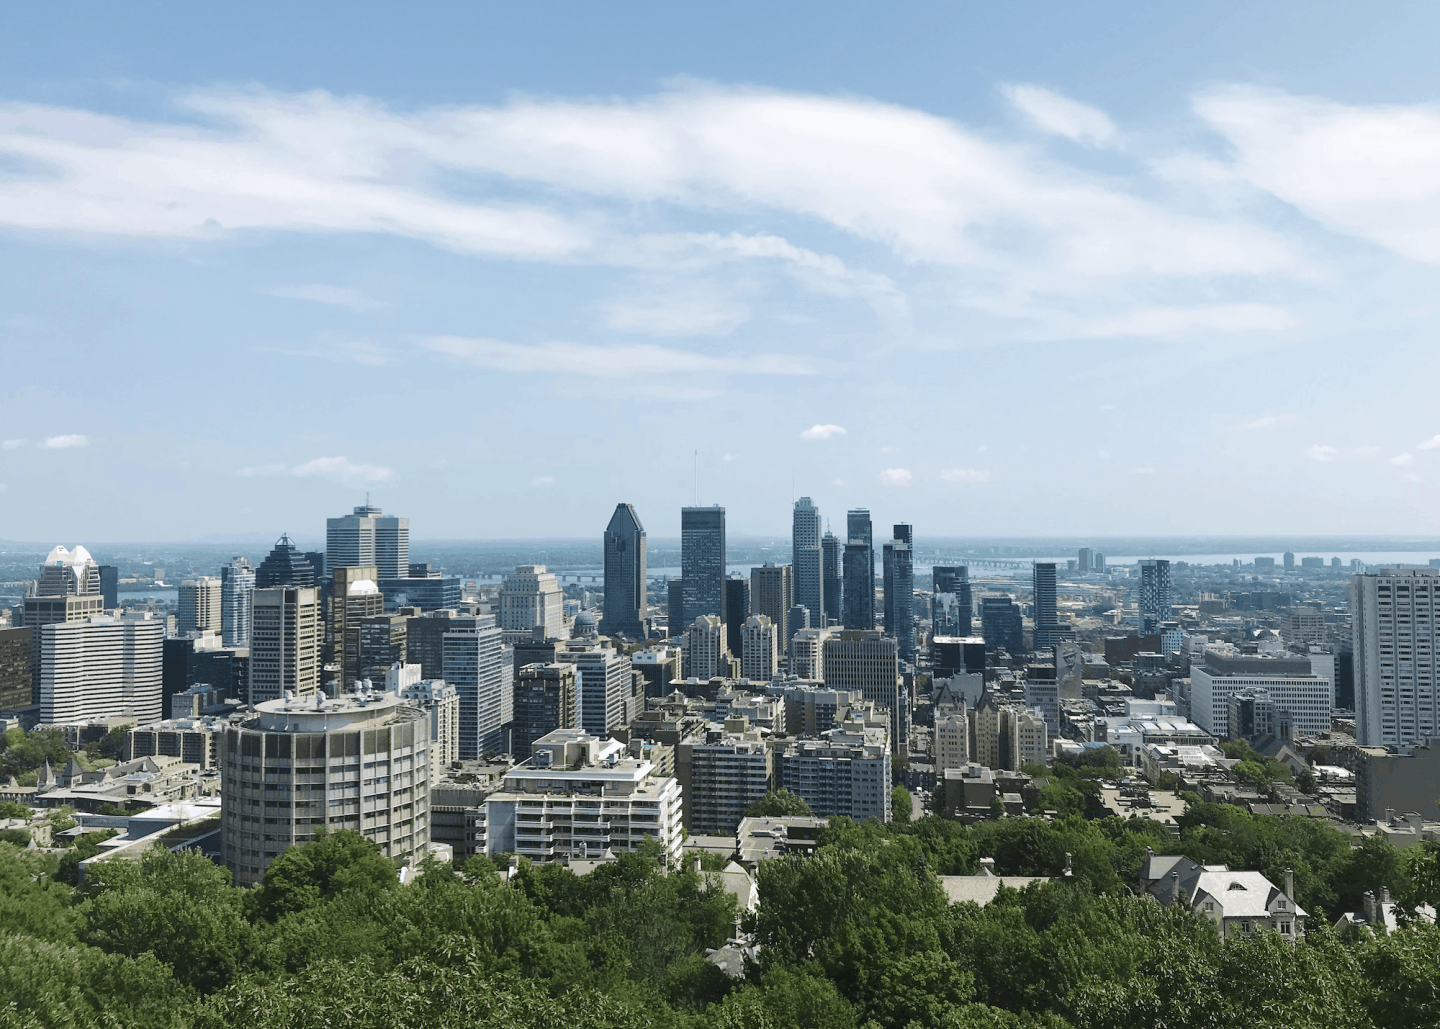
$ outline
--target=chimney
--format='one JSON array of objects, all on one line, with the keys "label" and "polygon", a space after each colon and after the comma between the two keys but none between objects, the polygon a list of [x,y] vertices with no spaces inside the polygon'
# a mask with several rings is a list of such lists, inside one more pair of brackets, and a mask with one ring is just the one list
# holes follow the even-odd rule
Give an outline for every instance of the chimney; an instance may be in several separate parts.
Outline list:
[{"label": "chimney", "polygon": [[1392,808],[1387,808],[1385,818],[1387,823],[1393,823],[1395,819],[1395,810]]},{"label": "chimney", "polygon": [[1294,899],[1294,877],[1292,868],[1288,867],[1284,871],[1284,884],[1286,897],[1293,903]]},{"label": "chimney", "polygon": [[513,879],[518,873],[518,856],[512,856],[510,859],[507,871],[506,879]]},{"label": "chimney", "polygon": [[1364,893],[1362,904],[1362,910],[1366,923],[1372,925],[1376,922],[1376,911],[1375,894],[1371,890]]},{"label": "chimney", "polygon": [[694,855],[693,862],[693,868],[695,873],[698,874],[702,872],[702,860],[701,855],[698,853]]},{"label": "chimney", "polygon": [[982,857],[979,862],[980,866],[979,876],[994,877],[994,873],[995,861],[993,857]]},{"label": "chimney", "polygon": [[1382,887],[1380,894],[1380,900],[1382,907],[1381,912],[1383,918],[1383,905],[1386,905],[1390,903],[1390,892],[1387,887]]},{"label": "chimney", "polygon": [[1072,856],[1071,852],[1065,852],[1065,864],[1063,874],[1066,877],[1072,877],[1074,873],[1072,867]]},{"label": "chimney", "polygon": [[1177,902],[1180,897],[1180,878],[1177,870],[1170,873],[1170,880],[1169,897],[1171,903]]}]

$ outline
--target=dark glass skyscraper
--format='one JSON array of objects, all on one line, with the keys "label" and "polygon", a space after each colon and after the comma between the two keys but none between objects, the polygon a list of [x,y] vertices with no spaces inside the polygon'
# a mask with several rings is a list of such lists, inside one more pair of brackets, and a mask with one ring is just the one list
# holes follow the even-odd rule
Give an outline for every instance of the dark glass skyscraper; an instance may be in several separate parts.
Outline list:
[{"label": "dark glass skyscraper", "polygon": [[726,536],[724,507],[717,505],[711,507],[682,507],[681,538],[682,542],[681,567],[683,585],[684,621],[688,624],[701,615],[719,615],[725,621]]},{"label": "dark glass skyscraper", "polygon": [[604,533],[604,613],[599,630],[606,635],[620,635],[643,640],[647,635],[647,550],[646,533],[632,504],[619,503]]},{"label": "dark glass skyscraper", "polygon": [[1008,597],[987,596],[982,598],[980,611],[983,633],[987,650],[1003,649],[1012,655],[1024,654],[1022,613],[1019,607]]},{"label": "dark glass skyscraper", "polygon": [[1054,562],[1035,562],[1033,566],[1034,618],[1034,649],[1041,651],[1053,645],[1060,635],[1061,627],[1058,622],[1056,566]]},{"label": "dark glass skyscraper", "polygon": [[792,527],[794,602],[809,609],[811,625],[823,625],[824,613],[823,560],[820,512],[809,497],[803,497],[794,504]]},{"label": "dark glass skyscraper", "polygon": [[283,534],[272,550],[255,571],[254,589],[266,589],[285,586],[294,587],[312,587],[317,585],[323,570],[318,574],[310,553],[300,553],[288,534]]},{"label": "dark glass skyscraper", "polygon": [[935,566],[933,570],[933,581],[932,624],[934,636],[966,637],[970,635],[972,624],[972,597],[967,566]]},{"label": "dark glass skyscraper", "polygon": [[847,539],[843,557],[844,579],[844,627],[848,629],[874,629],[874,570],[873,537],[870,515],[868,509],[856,509],[847,512]]},{"label": "dark glass skyscraper", "polygon": [[1159,624],[1173,619],[1170,561],[1163,559],[1140,560],[1141,581],[1138,603],[1142,634],[1152,634],[1158,631]]},{"label": "dark glass skyscraper", "polygon": [[742,630],[745,622],[751,614],[751,582],[748,578],[733,576],[725,579],[726,601],[726,616],[725,621],[727,646],[731,654],[738,657],[742,652]]},{"label": "dark glass skyscraper", "polygon": [[[833,619],[838,622],[843,621],[843,599],[844,593],[843,562],[843,541],[827,531],[821,540],[822,561],[823,603],[826,620]],[[812,620],[812,627],[823,628],[824,624],[817,624]]]},{"label": "dark glass skyscraper", "polygon": [[914,616],[913,526],[901,522],[893,527],[894,537],[884,545],[883,562],[884,586],[884,630],[896,638],[901,660],[914,662],[916,655]]}]

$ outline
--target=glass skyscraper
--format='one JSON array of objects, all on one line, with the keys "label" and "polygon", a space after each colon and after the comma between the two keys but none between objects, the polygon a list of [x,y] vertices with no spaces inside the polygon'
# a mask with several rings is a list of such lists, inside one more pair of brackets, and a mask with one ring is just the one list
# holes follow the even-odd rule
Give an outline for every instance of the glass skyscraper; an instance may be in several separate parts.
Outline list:
[{"label": "glass skyscraper", "polygon": [[717,505],[710,507],[682,507],[681,534],[682,543],[681,566],[683,598],[683,622],[688,625],[701,615],[717,615],[725,621],[726,536],[725,508]]},{"label": "glass skyscraper", "polygon": [[884,545],[883,563],[884,585],[884,630],[896,638],[900,659],[913,662],[916,657],[914,617],[913,526],[901,522],[893,526],[894,538]]},{"label": "glass skyscraper", "polygon": [[845,545],[843,561],[844,589],[844,627],[848,629],[874,629],[874,563],[872,526],[868,509],[855,509],[847,512],[847,540]]},{"label": "glass skyscraper", "polygon": [[648,612],[646,599],[647,577],[647,548],[646,533],[632,504],[619,503],[604,533],[604,613],[599,630],[606,635],[621,635],[636,639],[645,639],[647,634]]},{"label": "glass skyscraper", "polygon": [[794,504],[792,527],[794,602],[809,609],[811,625],[819,626],[824,624],[823,560],[820,512],[809,497],[803,497]]},{"label": "glass skyscraper", "polygon": [[832,619],[838,622],[843,621],[843,607],[844,585],[843,558],[844,542],[827,530],[821,541],[822,561],[823,601],[826,624],[818,624],[812,620],[812,627],[822,628]]}]

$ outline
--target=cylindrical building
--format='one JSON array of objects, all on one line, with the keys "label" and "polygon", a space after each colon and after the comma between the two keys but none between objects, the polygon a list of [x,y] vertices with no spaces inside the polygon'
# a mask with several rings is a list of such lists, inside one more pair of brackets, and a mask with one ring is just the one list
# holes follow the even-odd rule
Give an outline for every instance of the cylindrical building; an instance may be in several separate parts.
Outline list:
[{"label": "cylindrical building", "polygon": [[426,712],[393,695],[370,693],[327,698],[322,694],[260,703],[254,718],[226,730],[222,753],[222,844],[224,861],[241,887],[260,882],[270,862],[291,846],[310,842],[317,828],[357,830],[380,846],[388,858],[420,860],[429,844],[430,739]]}]

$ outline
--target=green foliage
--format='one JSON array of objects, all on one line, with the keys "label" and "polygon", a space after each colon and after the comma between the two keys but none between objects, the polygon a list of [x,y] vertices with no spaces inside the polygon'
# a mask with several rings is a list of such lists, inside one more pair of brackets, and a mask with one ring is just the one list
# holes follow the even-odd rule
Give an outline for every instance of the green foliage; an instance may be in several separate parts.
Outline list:
[{"label": "green foliage", "polygon": [[0,803],[0,819],[29,819],[32,813],[30,808],[18,802],[7,801]]},{"label": "green foliage", "polygon": [[341,895],[370,894],[392,889],[397,885],[396,866],[383,855],[378,846],[355,830],[344,829],[329,834],[320,826],[312,843],[290,849],[270,864],[262,881],[251,899],[258,917],[273,921],[285,914],[302,911]]},{"label": "green foliage", "polygon": [[745,813],[745,817],[791,817],[808,816],[812,813],[807,803],[800,797],[783,788],[768,791],[765,796],[751,804]]},{"label": "green foliage", "polygon": [[92,759],[105,759],[118,762],[122,755],[124,743],[129,726],[113,728],[103,737],[99,740],[85,744],[83,748],[85,755]]},{"label": "green foliage", "polygon": [[0,734],[0,781],[6,781],[10,778],[24,776],[39,769],[48,761],[52,768],[57,770],[70,760],[73,755],[64,742],[63,733],[58,729],[39,730],[26,733],[17,727],[13,727]]},{"label": "green foliage", "polygon": [[892,817],[894,821],[901,823],[908,823],[911,819],[914,805],[913,798],[908,790],[902,785],[898,785],[892,788],[891,795]]},{"label": "green foliage", "polygon": [[97,856],[101,851],[99,844],[117,835],[115,830],[99,830],[83,834],[77,838],[75,844],[60,860],[55,878],[68,885],[74,886],[79,884],[79,867],[81,863]]}]

